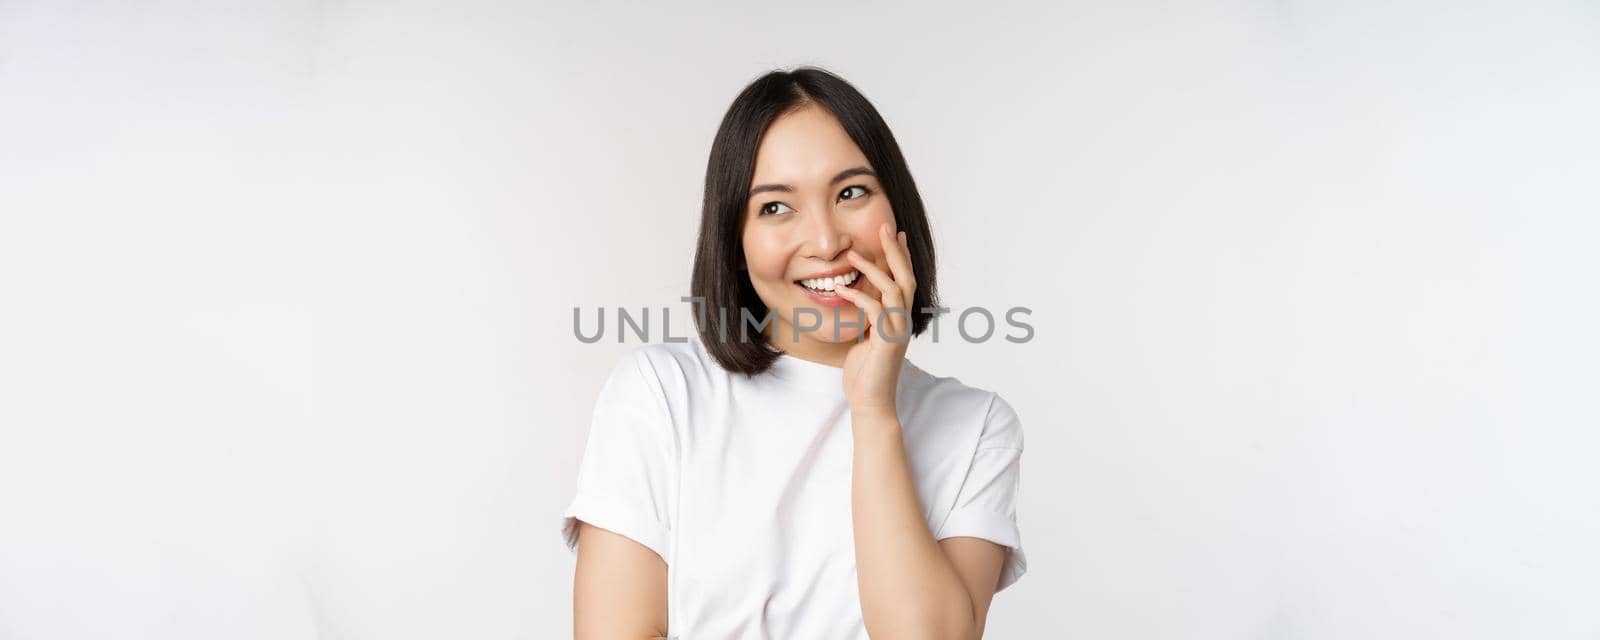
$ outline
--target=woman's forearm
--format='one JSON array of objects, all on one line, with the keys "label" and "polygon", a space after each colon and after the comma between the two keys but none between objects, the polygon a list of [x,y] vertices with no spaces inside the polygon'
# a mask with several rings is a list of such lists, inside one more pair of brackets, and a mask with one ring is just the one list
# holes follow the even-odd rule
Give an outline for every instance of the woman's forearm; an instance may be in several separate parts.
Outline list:
[{"label": "woman's forearm", "polygon": [[907,461],[898,418],[891,413],[856,413],[852,413],[853,441],[852,517],[858,582],[863,618],[870,635],[876,640],[903,638],[974,638],[976,633],[971,598],[955,569],[928,528]]}]

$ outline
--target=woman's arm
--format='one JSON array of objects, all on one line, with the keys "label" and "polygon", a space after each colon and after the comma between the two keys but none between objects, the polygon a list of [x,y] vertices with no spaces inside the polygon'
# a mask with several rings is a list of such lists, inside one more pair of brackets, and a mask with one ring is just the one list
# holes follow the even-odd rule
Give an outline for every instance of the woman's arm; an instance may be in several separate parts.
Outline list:
[{"label": "woman's arm", "polygon": [[970,640],[980,638],[1004,559],[1004,548],[989,541],[964,537],[935,542],[914,489],[901,438],[901,426],[896,416],[853,413],[854,447],[852,490],[852,507],[858,583],[864,620],[874,640],[901,638]]},{"label": "woman's arm", "polygon": [[579,640],[664,640],[667,636],[667,566],[661,557],[647,547],[622,535],[579,521],[578,553],[574,583],[574,639]]},{"label": "woman's arm", "polygon": [[852,249],[846,257],[879,292],[880,299],[848,287],[835,290],[867,314],[870,337],[851,348],[844,362],[844,385],[852,417],[853,440],[852,512],[858,584],[864,621],[872,638],[980,639],[987,612],[1001,572],[1005,553],[999,545],[969,538],[936,543],[923,515],[905,453],[896,403],[897,379],[912,332],[910,313],[885,313],[885,308],[906,312],[906,301],[915,299],[916,281],[904,232],[896,234],[885,224],[878,233],[886,265],[879,265]]},{"label": "woman's arm", "polygon": [[981,638],[986,624],[987,613],[1001,575],[1008,550],[1004,547],[988,540],[972,537],[951,537],[939,541],[939,545],[952,563],[971,597],[974,609],[973,616],[976,627],[975,638]]}]

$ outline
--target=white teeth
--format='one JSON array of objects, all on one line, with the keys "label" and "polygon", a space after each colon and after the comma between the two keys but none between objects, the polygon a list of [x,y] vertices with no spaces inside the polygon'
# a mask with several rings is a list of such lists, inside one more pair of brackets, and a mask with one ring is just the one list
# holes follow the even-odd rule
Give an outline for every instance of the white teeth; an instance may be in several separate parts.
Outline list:
[{"label": "white teeth", "polygon": [[802,280],[801,283],[808,288],[820,291],[832,291],[839,287],[848,285],[856,281],[860,276],[859,272],[852,271],[850,273],[832,277],[808,279]]}]

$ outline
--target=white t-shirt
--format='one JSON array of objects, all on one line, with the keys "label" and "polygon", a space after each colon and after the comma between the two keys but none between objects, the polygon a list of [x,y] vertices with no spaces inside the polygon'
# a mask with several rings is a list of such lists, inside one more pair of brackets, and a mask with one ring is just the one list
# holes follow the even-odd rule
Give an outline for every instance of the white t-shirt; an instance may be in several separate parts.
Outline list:
[{"label": "white t-shirt", "polygon": [[[668,635],[675,638],[793,638],[866,639],[857,586],[851,512],[852,449],[851,417],[842,390],[842,369],[783,355],[769,372],[753,377],[726,372],[693,336],[685,343],[643,345],[624,356],[599,392],[574,497],[563,514],[563,535],[570,550],[577,552],[577,520],[621,534],[657,552],[668,564]],[[999,395],[922,371],[907,360],[901,367],[897,399],[903,441],[927,524],[935,539],[972,535],[1010,548],[998,586],[1005,589],[1027,571],[1015,514],[1024,436],[1017,415]]]}]

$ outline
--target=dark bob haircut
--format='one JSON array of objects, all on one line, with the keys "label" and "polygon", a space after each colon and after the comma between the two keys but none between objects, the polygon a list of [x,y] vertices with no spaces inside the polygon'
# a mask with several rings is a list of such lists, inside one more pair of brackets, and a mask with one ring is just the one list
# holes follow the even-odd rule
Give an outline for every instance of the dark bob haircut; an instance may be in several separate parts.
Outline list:
[{"label": "dark bob haircut", "polygon": [[[724,369],[753,376],[768,370],[781,353],[758,334],[745,339],[749,327],[764,320],[769,310],[753,290],[743,253],[742,232],[760,139],[777,117],[812,103],[823,107],[836,118],[875,171],[892,208],[898,229],[905,232],[918,285],[909,309],[914,335],[920,335],[931,324],[937,304],[935,254],[924,207],[904,158],[887,124],[867,99],[844,79],[819,68],[801,67],[791,71],[772,71],[751,82],[733,101],[722,120],[711,147],[705,179],[703,206],[690,292],[700,305],[695,326],[703,344]],[[756,321],[740,326],[746,312]]]}]

